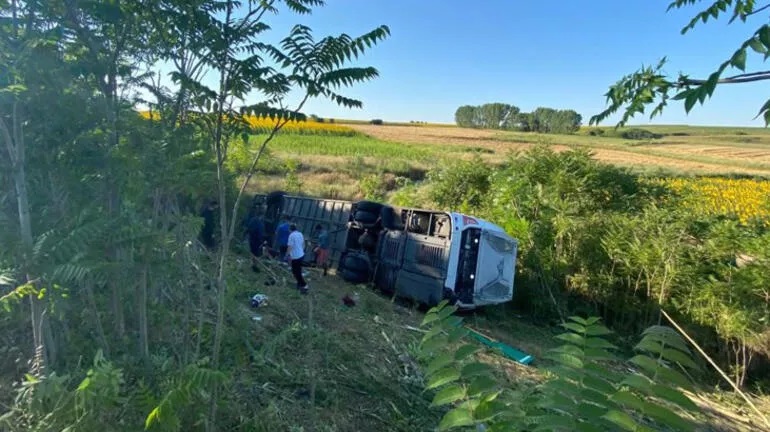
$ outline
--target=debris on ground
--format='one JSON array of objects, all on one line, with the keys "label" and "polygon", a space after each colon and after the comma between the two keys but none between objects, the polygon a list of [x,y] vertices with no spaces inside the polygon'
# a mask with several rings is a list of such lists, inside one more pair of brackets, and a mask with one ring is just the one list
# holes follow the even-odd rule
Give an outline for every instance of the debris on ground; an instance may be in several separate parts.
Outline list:
[{"label": "debris on ground", "polygon": [[356,301],[348,294],[349,295],[345,295],[342,299],[343,304],[344,304],[349,307],[352,307],[356,305]]},{"label": "debris on ground", "polygon": [[268,298],[266,295],[262,294],[255,294],[251,299],[250,303],[253,308],[255,308],[266,305]]}]

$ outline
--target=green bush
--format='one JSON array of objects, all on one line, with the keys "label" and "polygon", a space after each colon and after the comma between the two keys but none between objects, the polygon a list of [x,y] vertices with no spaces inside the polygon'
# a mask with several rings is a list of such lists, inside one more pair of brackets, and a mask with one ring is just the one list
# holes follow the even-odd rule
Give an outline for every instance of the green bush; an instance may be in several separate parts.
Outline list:
[{"label": "green bush", "polygon": [[473,159],[457,161],[430,171],[427,175],[431,185],[430,196],[432,201],[442,208],[465,209],[476,209],[481,207],[490,187],[490,176],[492,171],[489,165],[481,159],[480,155],[474,155]]},{"label": "green bush", "polygon": [[664,135],[655,133],[645,129],[635,128],[632,128],[624,130],[619,134],[622,138],[630,140],[639,140],[660,139]]},{"label": "green bush", "polygon": [[370,124],[375,125],[383,125],[384,123],[382,119],[372,119],[370,122]]}]

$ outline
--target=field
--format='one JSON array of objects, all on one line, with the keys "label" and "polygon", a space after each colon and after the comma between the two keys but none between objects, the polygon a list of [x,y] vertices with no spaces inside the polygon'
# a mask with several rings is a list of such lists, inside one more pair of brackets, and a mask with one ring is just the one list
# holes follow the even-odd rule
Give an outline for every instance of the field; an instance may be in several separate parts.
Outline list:
[{"label": "field", "polygon": [[429,126],[350,125],[362,133],[388,142],[407,142],[447,146],[472,146],[487,150],[502,158],[509,152],[528,148],[539,143],[549,144],[558,150],[576,147],[588,148],[594,152],[596,159],[606,162],[649,172],[659,170],[674,173],[709,174],[745,174],[763,176],[770,176],[770,131],[758,128],[734,128],[667,126],[643,127],[651,132],[664,135],[662,139],[642,140],[628,140],[619,138],[588,135],[589,127],[574,135],[551,135]]}]

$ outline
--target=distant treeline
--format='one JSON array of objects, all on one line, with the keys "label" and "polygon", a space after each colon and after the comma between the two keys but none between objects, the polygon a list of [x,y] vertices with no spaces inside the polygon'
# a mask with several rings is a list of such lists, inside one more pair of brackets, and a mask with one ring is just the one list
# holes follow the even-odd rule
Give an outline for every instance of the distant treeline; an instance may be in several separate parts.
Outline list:
[{"label": "distant treeline", "polygon": [[573,110],[560,110],[544,107],[540,107],[529,113],[521,112],[520,108],[513,105],[502,103],[489,103],[478,106],[465,105],[458,108],[455,114],[455,121],[458,126],[462,127],[513,130],[527,132],[554,133],[573,133],[579,129],[582,121],[582,116]]}]

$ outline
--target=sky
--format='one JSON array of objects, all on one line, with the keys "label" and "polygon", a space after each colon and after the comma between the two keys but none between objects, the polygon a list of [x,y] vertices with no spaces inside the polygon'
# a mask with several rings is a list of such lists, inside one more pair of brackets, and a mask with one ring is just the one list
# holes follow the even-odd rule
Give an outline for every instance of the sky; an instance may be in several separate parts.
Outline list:
[{"label": "sky", "polygon": [[[541,106],[577,110],[585,121],[605,107],[604,94],[612,83],[642,66],[656,63],[663,55],[670,59],[665,72],[675,76],[680,72],[704,78],[732,53],[762,22],[756,21],[728,23],[726,18],[700,26],[683,36],[679,31],[698,12],[712,2],[701,2],[692,7],[667,12],[668,0],[568,0],[538,2],[521,0],[327,0],[326,6],[315,9],[310,16],[300,16],[285,10],[267,20],[272,28],[269,38],[276,41],[285,36],[294,24],[305,24],[312,28],[316,37],[344,33],[357,36],[384,24],[390,27],[391,36],[363,56],[356,64],[377,67],[381,77],[346,90],[343,94],[364,101],[363,109],[347,109],[323,100],[313,100],[305,106],[305,113],[328,117],[364,120],[379,118],[388,121],[417,121],[453,123],[456,107],[491,102],[509,102],[527,112]],[[665,124],[764,126],[761,119],[752,120],[768,95],[761,83],[718,87],[712,99],[687,115],[680,103],[674,102],[650,123]],[[762,58],[750,52],[747,70],[759,70]],[[648,116],[636,116],[631,124],[650,124]],[[615,123],[616,116],[603,124]],[[740,72],[732,69],[726,75]]]}]

